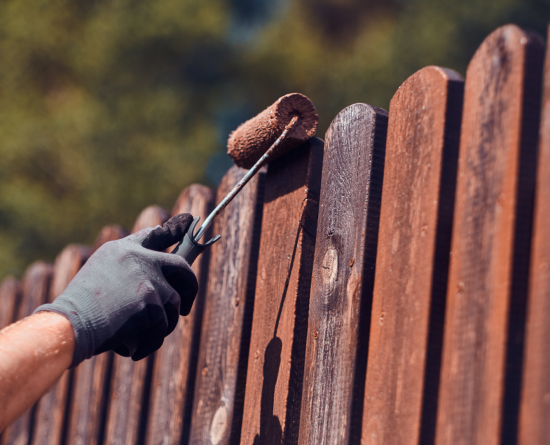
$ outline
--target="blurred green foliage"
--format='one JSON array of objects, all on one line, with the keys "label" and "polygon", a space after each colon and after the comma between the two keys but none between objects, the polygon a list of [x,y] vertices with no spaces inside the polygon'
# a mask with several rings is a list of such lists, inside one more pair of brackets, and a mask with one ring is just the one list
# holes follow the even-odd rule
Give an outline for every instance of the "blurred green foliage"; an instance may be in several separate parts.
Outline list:
[{"label": "blurred green foliage", "polygon": [[511,22],[544,34],[550,17],[550,2],[539,0],[293,0],[4,0],[0,5],[0,274],[20,274],[33,259],[51,260],[69,242],[91,243],[103,225],[115,222],[130,228],[141,209],[152,203],[170,208],[181,190],[193,182],[215,183],[230,163],[222,154],[229,131],[288,92],[299,91],[309,96],[319,109],[321,138],[334,116],[345,106],[361,101],[387,109],[393,93],[410,74],[426,65],[437,64],[463,72],[480,42],[498,26]]}]

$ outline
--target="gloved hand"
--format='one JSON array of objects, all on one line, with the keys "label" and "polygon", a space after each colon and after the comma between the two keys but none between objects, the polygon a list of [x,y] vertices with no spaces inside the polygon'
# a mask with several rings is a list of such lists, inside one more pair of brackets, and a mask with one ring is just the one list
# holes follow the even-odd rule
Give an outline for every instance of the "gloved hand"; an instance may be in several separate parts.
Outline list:
[{"label": "gloved hand", "polygon": [[191,214],[181,214],[172,218],[161,227],[144,229],[123,239],[106,243],[93,254],[64,291],[53,303],[40,306],[35,312],[48,311],[59,313],[69,319],[75,332],[76,346],[71,367],[75,367],[85,359],[112,349],[120,355],[129,356],[136,361],[144,358],[161,346],[165,337],[175,329],[180,313],[185,316],[189,313],[198,290],[198,283],[195,275],[185,260],[178,256],[163,251],[183,238],[193,220]]}]

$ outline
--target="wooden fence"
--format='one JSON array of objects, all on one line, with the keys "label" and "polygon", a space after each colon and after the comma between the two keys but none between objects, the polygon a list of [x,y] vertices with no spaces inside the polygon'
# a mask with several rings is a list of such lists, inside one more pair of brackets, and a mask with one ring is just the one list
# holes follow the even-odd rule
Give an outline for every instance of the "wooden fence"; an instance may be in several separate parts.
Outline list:
[{"label": "wooden fence", "polygon": [[[550,444],[550,236],[545,236],[550,220],[550,50],[546,62],[542,115],[540,119],[544,47],[542,39],[511,24],[494,31],[482,44],[469,65],[465,82],[457,72],[433,66],[420,70],[404,82],[391,101],[389,112],[361,103],[347,107],[335,117],[323,140],[315,138],[267,166],[216,221],[212,231],[223,239],[194,264],[201,288],[193,309],[155,354],[137,363],[110,353],[100,355],[65,373],[55,386],[29,411],[4,432],[1,445],[70,445],[283,444],[480,444]],[[31,264],[21,283],[7,277],[0,287],[0,327],[31,314],[35,307],[58,296],[90,255],[101,244],[127,235],[119,226],[104,228],[93,249],[72,244],[60,253],[54,265]],[[245,172],[233,166],[223,178],[216,193],[199,184],[183,190],[172,212],[204,217]],[[168,220],[169,212],[155,206],[143,210],[132,231]]]}]

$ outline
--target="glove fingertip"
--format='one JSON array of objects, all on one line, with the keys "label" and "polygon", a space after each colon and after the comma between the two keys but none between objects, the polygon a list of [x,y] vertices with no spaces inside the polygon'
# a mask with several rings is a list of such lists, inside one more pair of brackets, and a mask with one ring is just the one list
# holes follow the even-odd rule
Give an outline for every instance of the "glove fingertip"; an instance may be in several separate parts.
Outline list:
[{"label": "glove fingertip", "polygon": [[189,315],[189,313],[190,313],[194,303],[194,297],[193,299],[189,299],[184,302],[182,299],[182,303],[180,307],[180,315],[185,316]]},{"label": "glove fingertip", "polygon": [[166,336],[173,332],[179,320],[179,308],[170,303],[164,305],[165,311],[168,322],[167,330],[166,332]]},{"label": "glove fingertip", "polygon": [[128,348],[123,344],[113,348],[112,350],[117,354],[123,357],[130,357],[130,352]]},{"label": "glove fingertip", "polygon": [[164,341],[164,336],[157,337],[153,338],[141,345],[131,357],[133,361],[140,361],[159,349],[162,345]]},{"label": "glove fingertip", "polygon": [[179,296],[181,301],[179,314],[184,315],[188,315],[191,310],[194,301],[199,289],[199,286],[197,278],[193,271],[189,268],[183,268],[171,265],[166,265],[161,268],[165,278],[169,285],[176,291]]},{"label": "glove fingertip", "polygon": [[190,226],[193,220],[193,216],[187,213],[182,213],[171,218],[160,227],[158,227],[150,232],[146,238],[141,243],[142,247],[152,250],[159,251],[163,251],[167,249],[171,246],[179,242],[183,238]]}]

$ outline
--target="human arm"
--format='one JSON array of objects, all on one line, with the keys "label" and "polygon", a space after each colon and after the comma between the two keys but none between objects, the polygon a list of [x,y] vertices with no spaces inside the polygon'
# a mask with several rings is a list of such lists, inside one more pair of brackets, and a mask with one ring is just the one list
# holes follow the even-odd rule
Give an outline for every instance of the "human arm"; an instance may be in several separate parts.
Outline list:
[{"label": "human arm", "polygon": [[[180,314],[185,316],[189,313],[198,289],[196,277],[184,259],[164,251],[183,237],[192,221],[192,215],[184,214],[172,218],[161,227],[146,229],[117,241],[106,243],[90,258],[64,291],[53,303],[40,306],[33,316],[6,329],[7,334],[4,338],[10,360],[0,367],[0,378],[13,385],[6,394],[0,391],[0,405],[11,407],[5,417],[0,408],[0,424],[4,427],[10,423],[5,419],[13,419],[12,413],[20,413],[31,406],[59,377],[66,368],[77,366],[81,361],[111,349],[118,354],[140,360],[159,348],[165,337],[175,328]],[[59,335],[43,339],[36,333],[43,329],[47,332],[46,325],[35,325],[35,320],[52,317],[57,321],[52,330],[60,335],[62,326],[72,329],[72,352],[67,362],[66,355],[67,336]],[[41,381],[37,383],[34,375],[28,383],[26,379],[37,366],[46,368],[38,370],[39,375],[45,372]],[[16,382],[12,379],[18,372],[18,368],[27,369]],[[46,340],[50,348],[45,354],[40,354]]]},{"label": "human arm", "polygon": [[73,329],[67,318],[58,314],[49,312],[40,312],[11,325],[0,331],[0,401],[0,431],[4,430],[9,424],[35,403],[60,377],[71,364],[75,348],[75,339]]}]

